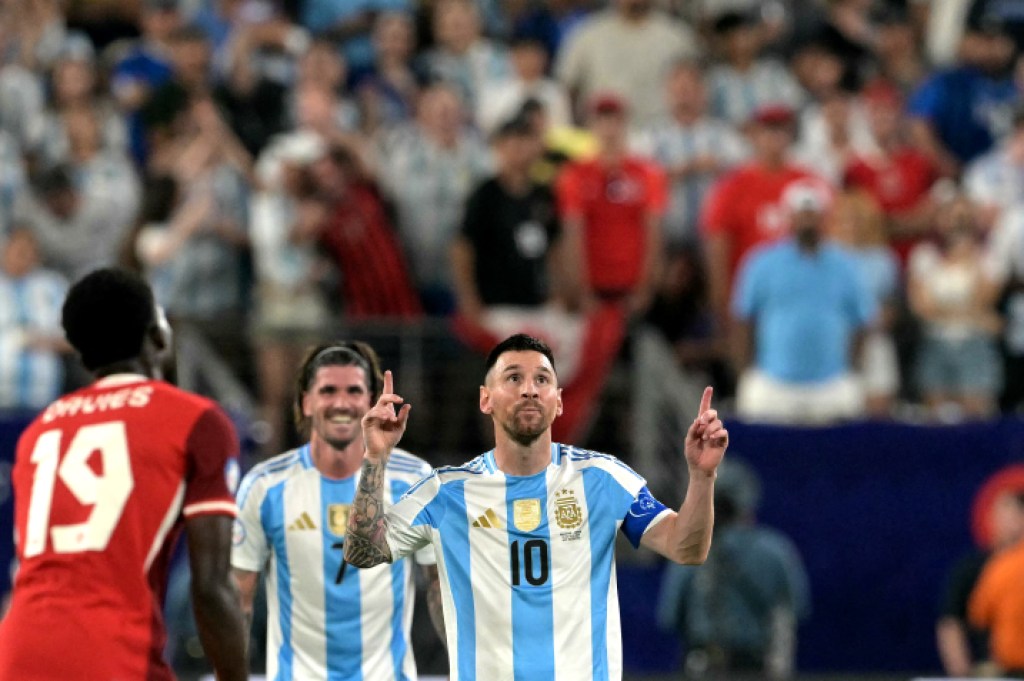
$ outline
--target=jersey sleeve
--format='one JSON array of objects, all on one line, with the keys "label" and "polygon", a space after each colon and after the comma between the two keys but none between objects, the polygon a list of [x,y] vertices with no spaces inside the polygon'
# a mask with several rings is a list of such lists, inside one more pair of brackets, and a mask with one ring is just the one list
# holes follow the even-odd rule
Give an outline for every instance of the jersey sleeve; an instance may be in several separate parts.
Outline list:
[{"label": "jersey sleeve", "polygon": [[664,214],[668,206],[669,194],[667,175],[662,171],[660,167],[654,164],[649,164],[646,169],[646,180],[649,192],[648,211],[649,213],[660,217]]},{"label": "jersey sleeve", "polygon": [[580,173],[575,165],[570,162],[563,170],[556,180],[555,191],[559,216],[565,219],[579,218],[584,211]]},{"label": "jersey sleeve", "polygon": [[266,492],[265,485],[261,482],[258,472],[251,471],[241,483],[237,499],[238,514],[234,522],[231,559],[232,567],[252,572],[260,572],[269,557],[269,549],[266,536],[261,520],[261,508]]},{"label": "jersey sleeve", "polygon": [[639,547],[643,535],[652,527],[664,519],[671,510],[653,496],[645,484],[638,492],[625,517],[621,528],[623,532],[635,548]]},{"label": "jersey sleeve", "polygon": [[238,457],[239,445],[233,425],[219,408],[209,407],[196,421],[186,442],[187,467],[186,488],[183,513],[186,518],[207,514],[237,516],[237,509],[234,497],[234,490],[237,485],[239,470]]},{"label": "jersey sleeve", "polygon": [[[439,498],[440,484],[436,472],[418,483],[387,511],[388,526],[386,538],[393,560],[397,560],[427,547],[431,543],[432,529],[439,526],[440,521]],[[417,563],[430,564],[420,560],[421,554],[417,554]],[[424,560],[432,559],[423,555]]]},{"label": "jersey sleeve", "polygon": [[700,225],[702,232],[709,235],[726,233],[731,231],[731,215],[733,208],[732,185],[731,176],[727,175],[716,183],[710,190],[700,215]]}]

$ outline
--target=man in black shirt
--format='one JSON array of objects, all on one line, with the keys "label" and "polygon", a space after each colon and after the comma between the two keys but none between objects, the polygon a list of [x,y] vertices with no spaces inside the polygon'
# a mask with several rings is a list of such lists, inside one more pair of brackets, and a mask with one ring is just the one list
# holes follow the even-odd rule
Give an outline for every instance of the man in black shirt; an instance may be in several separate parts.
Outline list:
[{"label": "man in black shirt", "polygon": [[559,271],[557,264],[559,231],[554,197],[548,188],[533,182],[530,177],[530,169],[543,152],[543,144],[539,133],[526,117],[518,116],[498,127],[492,137],[497,161],[497,173],[478,186],[468,199],[460,233],[452,247],[452,262],[459,311],[467,321],[479,324],[486,308],[501,306],[528,308],[542,306],[551,300],[553,288],[552,274]]}]

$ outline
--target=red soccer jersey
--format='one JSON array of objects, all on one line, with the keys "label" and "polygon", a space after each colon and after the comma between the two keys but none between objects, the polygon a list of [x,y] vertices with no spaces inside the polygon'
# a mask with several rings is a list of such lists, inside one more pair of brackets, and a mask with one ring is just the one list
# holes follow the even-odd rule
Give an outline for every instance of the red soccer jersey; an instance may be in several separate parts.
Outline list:
[{"label": "red soccer jersey", "polygon": [[185,519],[204,514],[236,515],[233,488],[237,478],[237,439],[231,422],[214,403],[161,382],[138,376],[110,376],[53,403],[26,430],[19,440],[13,474],[18,565],[10,612],[0,625],[0,678],[64,681],[68,679],[158,681],[175,678],[162,656],[166,637],[162,609],[169,556]]},{"label": "red soccer jersey", "polygon": [[729,269],[729,281],[733,282],[741,259],[755,246],[774,241],[786,235],[788,230],[788,222],[785,209],[780,205],[780,199],[787,186],[793,181],[807,178],[825,182],[808,171],[794,166],[786,166],[776,171],[770,171],[759,165],[751,163],[740,167],[723,177],[710,191],[703,206],[701,222],[703,231],[707,234],[722,234],[728,236],[731,242]]},{"label": "red soccer jersey", "polygon": [[610,294],[629,293],[639,284],[647,245],[646,219],[650,216],[659,216],[664,213],[667,202],[667,181],[663,172],[654,164],[635,158],[628,158],[617,168],[609,168],[597,159],[570,163],[560,174],[556,187],[560,213],[565,217],[582,218],[587,281],[596,292]]}]

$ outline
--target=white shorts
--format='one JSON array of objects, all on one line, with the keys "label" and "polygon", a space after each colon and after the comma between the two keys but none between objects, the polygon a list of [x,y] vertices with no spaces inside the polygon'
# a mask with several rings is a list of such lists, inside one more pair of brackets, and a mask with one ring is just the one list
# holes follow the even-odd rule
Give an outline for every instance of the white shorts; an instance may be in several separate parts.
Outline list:
[{"label": "white shorts", "polygon": [[850,372],[825,382],[804,384],[784,382],[770,377],[758,369],[749,369],[741,375],[737,389],[737,411],[740,417],[746,420],[758,422],[816,425],[857,418],[864,414],[864,390],[858,377]]}]

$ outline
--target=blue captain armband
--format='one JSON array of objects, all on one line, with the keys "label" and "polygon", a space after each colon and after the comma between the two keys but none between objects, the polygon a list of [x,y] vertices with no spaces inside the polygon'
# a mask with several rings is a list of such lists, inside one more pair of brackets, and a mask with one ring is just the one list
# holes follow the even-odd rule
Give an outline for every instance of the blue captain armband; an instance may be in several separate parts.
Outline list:
[{"label": "blue captain armband", "polygon": [[641,539],[651,522],[669,508],[652,496],[646,485],[637,494],[624,519],[621,529],[635,548],[639,547]]}]

